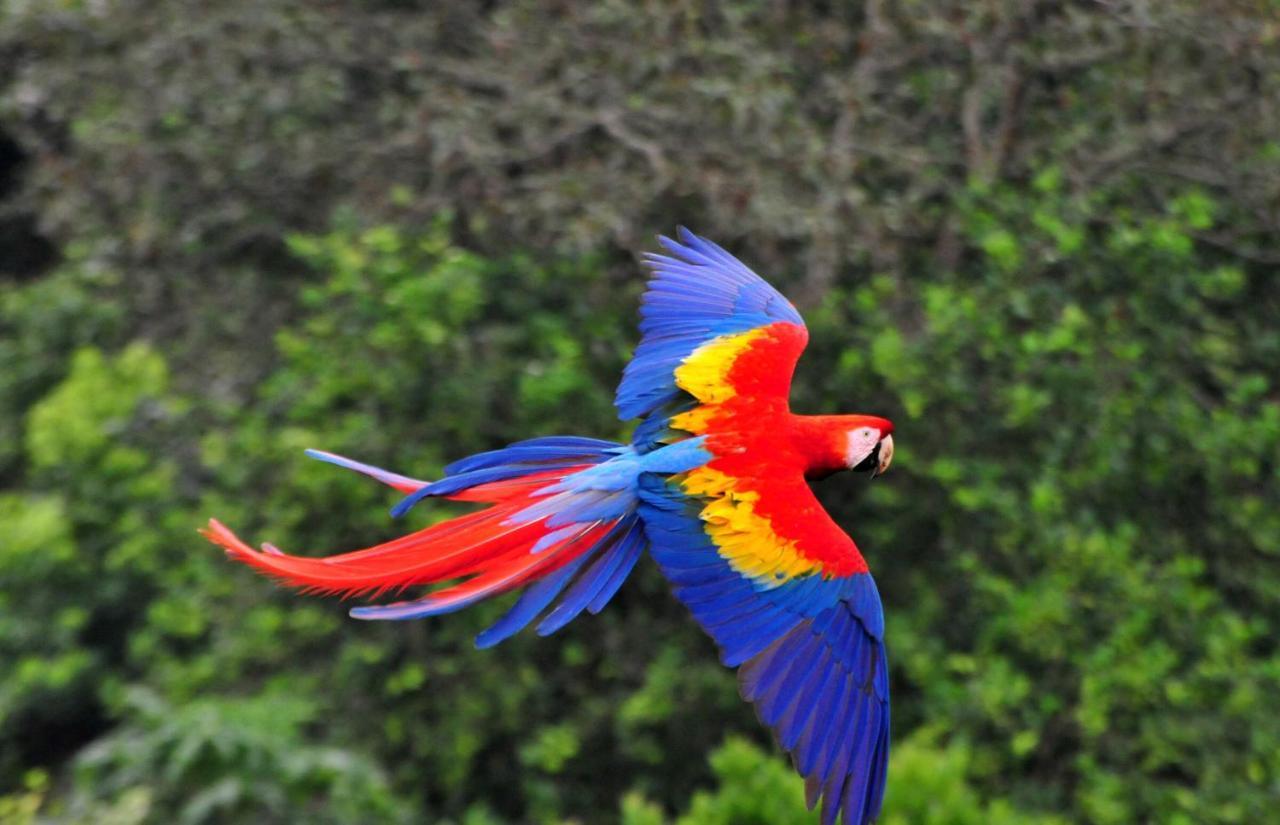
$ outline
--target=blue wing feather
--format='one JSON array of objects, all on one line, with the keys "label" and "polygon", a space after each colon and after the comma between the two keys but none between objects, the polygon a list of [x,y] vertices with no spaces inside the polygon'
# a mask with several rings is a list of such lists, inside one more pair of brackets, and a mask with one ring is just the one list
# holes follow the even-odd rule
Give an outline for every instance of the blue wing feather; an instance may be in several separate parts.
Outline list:
[{"label": "blue wing feather", "polygon": [[[614,557],[619,551],[619,546],[630,541],[635,530],[636,522],[627,522],[625,532],[613,538],[595,561],[570,588],[559,605],[537,626],[538,635],[549,635],[560,629],[583,611],[597,595],[611,572]],[[622,547],[622,552],[626,553],[626,548]]]},{"label": "blue wing feather", "polygon": [[878,814],[883,795],[888,747],[889,702],[882,605],[874,581],[867,572],[836,579],[811,574],[768,589],[757,586],[732,569],[706,533],[697,507],[674,485],[652,476],[640,481],[640,514],[653,543],[651,552],[678,597],[719,646],[723,663],[738,668],[742,697],[754,703],[762,722],[771,727],[806,781],[807,800],[811,808],[821,799],[821,825],[831,825],[839,818],[846,825],[868,825]]},{"label": "blue wing feather", "polygon": [[584,554],[561,569],[529,586],[512,607],[491,627],[477,635],[475,645],[482,649],[492,647],[513,636],[525,627],[555,599],[589,558]]},{"label": "blue wing feather", "polygon": [[[687,356],[704,343],[723,334],[741,332],[781,321],[803,326],[802,318],[789,301],[727,251],[681,227],[677,232],[678,240],[659,238],[670,255],[647,255],[644,260],[653,272],[648,288],[642,299],[640,329],[643,337],[618,389],[614,402],[622,419],[646,416],[683,396],[674,382],[674,371]],[[635,444],[647,444],[647,440],[635,439]]]},{"label": "blue wing feather", "polygon": [[512,636],[528,625],[559,596],[563,595],[559,605],[549,612],[536,629],[539,635],[549,635],[560,629],[586,609],[593,613],[599,612],[615,594],[643,552],[646,539],[640,521],[635,518],[627,518],[620,522],[588,552],[549,576],[529,586],[511,608],[492,626],[477,636],[476,645],[481,648],[492,647]]},{"label": "blue wing feather", "polygon": [[[626,450],[625,446],[615,442],[575,436],[550,436],[518,442],[501,449],[479,453],[449,464],[444,469],[444,478],[421,487],[397,503],[391,510],[392,517],[400,517],[424,498],[447,496],[479,485],[522,477],[538,471],[564,469],[581,464],[597,464]],[[316,455],[323,460],[333,460],[323,455]]]},{"label": "blue wing feather", "polygon": [[474,454],[447,465],[444,472],[447,477],[482,469],[515,464],[526,464],[555,460],[570,464],[580,461],[597,461],[606,456],[618,453],[622,446],[616,442],[573,436],[549,436],[517,442],[500,449]]},{"label": "blue wing feather", "polygon": [[647,541],[644,535],[642,524],[638,524],[632,537],[617,548],[612,554],[616,561],[616,566],[587,607],[588,612],[594,614],[599,613],[612,598],[626,579],[642,554]]}]

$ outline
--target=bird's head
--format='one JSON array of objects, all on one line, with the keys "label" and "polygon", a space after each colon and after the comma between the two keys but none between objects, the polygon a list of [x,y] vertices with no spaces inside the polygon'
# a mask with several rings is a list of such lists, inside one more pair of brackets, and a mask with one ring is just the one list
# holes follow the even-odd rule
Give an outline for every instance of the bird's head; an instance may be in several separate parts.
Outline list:
[{"label": "bird's head", "polygon": [[872,477],[884,473],[889,467],[893,459],[894,445],[892,436],[893,424],[886,419],[872,416],[853,416],[855,426],[846,430],[847,447],[845,452],[846,466],[849,470],[870,472]]},{"label": "bird's head", "polygon": [[888,469],[894,454],[893,425],[888,419],[867,415],[823,415],[819,416],[794,416],[797,447],[808,462],[805,472],[807,479],[819,479],[845,470],[868,471],[873,477]]}]

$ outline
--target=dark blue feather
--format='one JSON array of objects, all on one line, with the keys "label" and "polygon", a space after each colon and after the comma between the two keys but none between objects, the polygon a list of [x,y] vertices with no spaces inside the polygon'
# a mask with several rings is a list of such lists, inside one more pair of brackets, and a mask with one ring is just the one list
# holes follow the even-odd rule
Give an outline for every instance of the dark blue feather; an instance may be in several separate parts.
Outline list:
[{"label": "dark blue feather", "polygon": [[786,710],[813,673],[810,661],[821,642],[801,627],[796,635],[800,636],[803,640],[797,649],[792,653],[790,662],[785,668],[785,673],[782,678],[773,683],[773,689],[762,695],[758,703],[759,716],[768,727],[775,728]]},{"label": "dark blue feather", "polygon": [[771,666],[774,657],[782,647],[787,637],[776,641],[768,648],[742,666],[738,672],[740,694],[745,701],[753,701],[760,691],[760,683],[772,670]]},{"label": "dark blue feather", "polygon": [[731,594],[725,599],[687,605],[700,624],[708,629],[714,630],[725,624],[740,624],[744,622],[760,622],[779,613],[779,609],[751,594],[744,596],[737,594]]},{"label": "dark blue feather", "polygon": [[887,776],[887,769],[889,750],[890,724],[890,717],[887,704],[881,716],[881,723],[875,756],[873,762],[873,771],[868,782],[871,789],[871,794],[868,801],[867,810],[870,816],[874,817],[882,808]]},{"label": "dark blue feather", "polygon": [[624,538],[612,552],[615,559],[613,571],[589,604],[587,610],[593,614],[600,612],[616,593],[631,572],[644,550],[646,540],[642,524],[638,523]]},{"label": "dark blue feather", "polygon": [[554,436],[518,442],[502,449],[476,454],[452,463],[445,468],[446,477],[420,488],[404,498],[391,509],[392,517],[399,517],[425,498],[452,495],[480,485],[517,478],[534,473],[567,468],[583,464],[599,464],[621,454],[626,448],[615,442],[572,436]]},{"label": "dark blue feather", "polygon": [[567,624],[579,615],[597,594],[607,578],[604,569],[607,565],[608,557],[622,537],[631,530],[633,524],[623,523],[600,540],[601,555],[596,560],[569,589],[560,603],[535,629],[538,634],[544,636],[552,634]]},{"label": "dark blue feather", "polygon": [[776,636],[789,630],[799,622],[800,618],[792,614],[779,611],[762,621],[732,628],[728,632],[718,636],[713,633],[713,637],[721,645],[721,662],[730,667],[736,667],[767,647]]},{"label": "dark blue feather", "polygon": [[810,720],[820,717],[815,703],[825,687],[835,676],[829,662],[820,654],[806,665],[814,676],[797,695],[797,699],[788,718],[779,721],[780,740],[783,748],[788,751],[792,751],[810,727]]},{"label": "dark blue feather", "polygon": [[815,714],[823,723],[815,729],[813,738],[801,743],[793,754],[798,770],[806,776],[812,775],[821,780],[826,777],[826,769],[834,758],[833,749],[843,730],[841,726],[848,722],[855,707],[850,689],[851,681],[847,672],[828,661],[825,668],[832,676],[817,693],[814,699]]},{"label": "dark blue feather", "polygon": [[807,641],[803,632],[795,632],[785,637],[780,644],[770,647],[770,661],[765,671],[754,683],[749,700],[757,703],[774,694],[779,685],[788,673],[797,653]]},{"label": "dark blue feather", "polygon": [[618,450],[622,445],[604,440],[573,436],[550,436],[517,442],[500,449],[478,453],[451,463],[445,467],[445,475],[454,475],[472,470],[503,465],[544,461],[549,459],[592,458],[597,460]]},{"label": "dark blue feather", "polygon": [[[755,587],[746,579],[729,570],[727,575],[722,575],[717,581],[703,585],[683,588],[680,595],[681,601],[687,605],[721,599],[730,596],[755,596],[757,592]],[[726,565],[714,550],[708,549],[704,556],[705,566],[713,566],[725,572]]]},{"label": "dark blue feather", "polygon": [[495,646],[521,630],[552,602],[574,575],[590,557],[587,553],[528,587],[509,611],[489,628],[477,635],[475,645],[482,649]]}]

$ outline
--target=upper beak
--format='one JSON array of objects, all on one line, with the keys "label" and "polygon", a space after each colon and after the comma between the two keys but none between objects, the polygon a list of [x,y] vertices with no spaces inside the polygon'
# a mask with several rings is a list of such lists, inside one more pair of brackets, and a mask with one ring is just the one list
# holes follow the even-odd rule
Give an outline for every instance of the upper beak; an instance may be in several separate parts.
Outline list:
[{"label": "upper beak", "polygon": [[878,463],[876,468],[872,475],[873,478],[877,475],[883,474],[889,467],[892,461],[894,449],[893,439],[891,435],[887,435],[879,441],[878,458]]}]

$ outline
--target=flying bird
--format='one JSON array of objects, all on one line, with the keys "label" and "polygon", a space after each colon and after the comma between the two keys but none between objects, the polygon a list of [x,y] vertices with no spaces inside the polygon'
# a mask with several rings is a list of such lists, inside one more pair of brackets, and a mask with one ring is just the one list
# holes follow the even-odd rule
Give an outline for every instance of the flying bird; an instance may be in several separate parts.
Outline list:
[{"label": "flying bird", "polygon": [[446,584],[414,600],[353,608],[352,617],[401,621],[447,613],[512,590],[522,591],[508,612],[476,638],[477,647],[493,647],[538,619],[537,633],[549,635],[583,612],[603,610],[642,557],[651,557],[694,618],[718,645],[723,665],[736,668],[741,690],[805,779],[809,809],[821,800],[820,822],[862,825],[876,820],[882,804],[889,747],[889,692],[882,603],[862,554],[816,499],[807,482],[845,469],[882,474],[893,460],[892,422],[872,415],[796,415],[789,410],[790,379],[809,335],[800,315],[789,301],[723,248],[682,228],[675,239],[659,239],[667,253],[644,256],[651,275],[642,302],[639,344],[614,398],[621,420],[640,419],[628,444],[570,435],[536,438],[458,460],[430,483],[329,453],[308,451],[315,458],[364,474],[407,495],[391,511],[397,517],[430,496],[490,505],[374,547],[322,558],[287,555],[268,543],[255,551],[215,519],[201,532],[234,558],[288,585],[317,593],[376,596],[412,586]]}]

